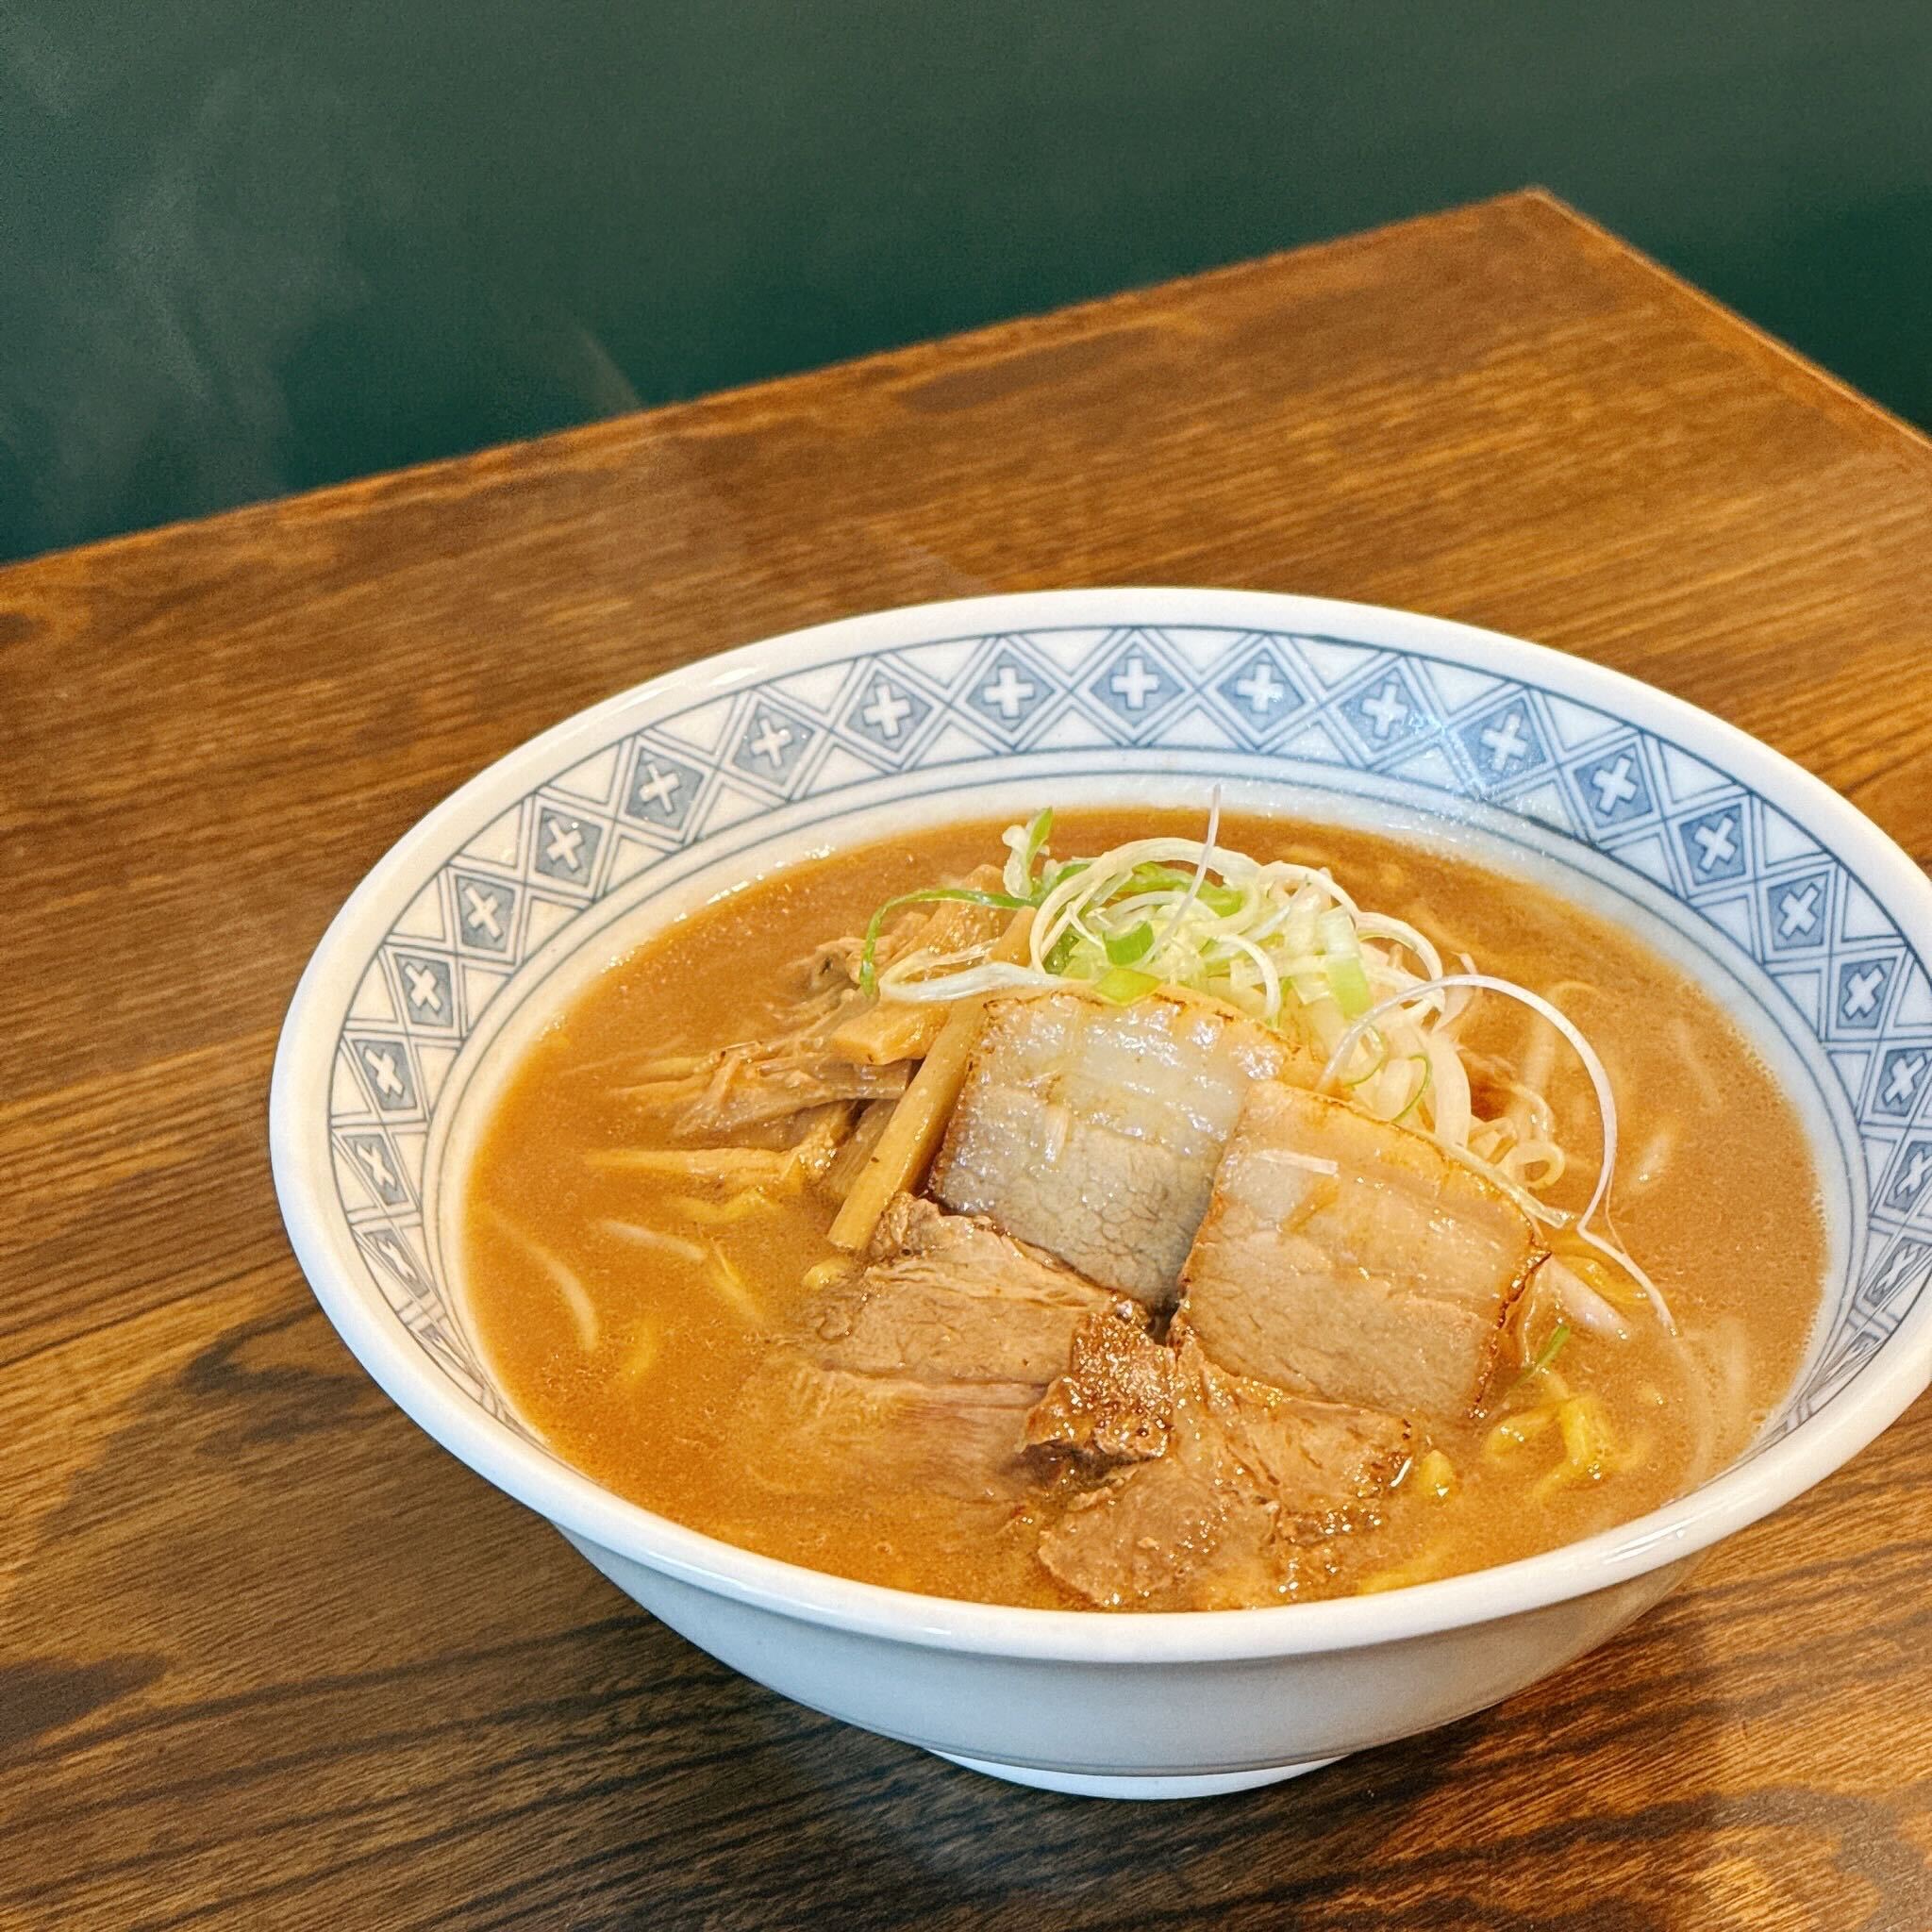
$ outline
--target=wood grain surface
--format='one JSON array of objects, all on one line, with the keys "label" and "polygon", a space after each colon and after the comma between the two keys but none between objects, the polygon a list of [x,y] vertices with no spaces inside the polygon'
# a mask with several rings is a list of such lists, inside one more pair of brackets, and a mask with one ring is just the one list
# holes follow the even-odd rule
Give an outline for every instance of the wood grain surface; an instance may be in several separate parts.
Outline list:
[{"label": "wood grain surface", "polygon": [[1836,785],[1920,860],[1932,858],[1932,446],[1543,196],[1530,194],[854,365],[0,572],[0,1925],[12,1926],[991,1926],[1898,1928],[1932,1927],[1932,1406],[1923,1403],[1834,1479],[1714,1555],[1689,1588],[1620,1641],[1499,1709],[1258,1794],[1161,1807],[1113,1807],[1008,1789],[790,1706],[715,1665],[621,1600],[545,1527],[435,1448],[370,1385],[315,1307],[285,1244],[267,1172],[264,1108],[275,1027],[331,912],[395,836],[477,767],[583,704],[698,654],[854,610],[976,591],[1131,581],[1261,586],[1407,606],[1519,633],[1633,672],[1740,724]]}]

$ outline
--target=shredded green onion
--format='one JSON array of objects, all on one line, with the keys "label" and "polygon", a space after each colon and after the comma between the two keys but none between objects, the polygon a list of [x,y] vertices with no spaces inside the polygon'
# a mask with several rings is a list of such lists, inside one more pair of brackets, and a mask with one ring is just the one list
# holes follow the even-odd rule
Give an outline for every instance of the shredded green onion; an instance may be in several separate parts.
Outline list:
[{"label": "shredded green onion", "polygon": [[[1540,993],[1474,969],[1449,970],[1430,939],[1402,919],[1361,908],[1325,869],[1282,860],[1263,862],[1219,845],[1220,794],[1216,788],[1205,839],[1161,836],[1128,841],[1099,854],[1057,859],[1049,849],[1055,816],[1046,808],[1004,831],[1003,892],[938,885],[892,897],[873,915],[860,950],[858,982],[868,996],[919,1005],[1073,984],[1124,1005],[1164,986],[1205,994],[1316,1049],[1325,1063],[1315,1089],[1339,1091],[1366,1114],[1419,1131],[1504,1191],[1536,1222],[1561,1227],[1628,1273],[1668,1328],[1674,1328],[1665,1298],[1635,1260],[1591,1223],[1607,1206],[1619,1145],[1615,1104],[1605,1070],[1585,1036]],[[1524,1086],[1510,1085],[1510,1109],[1480,1120],[1455,1023],[1478,991],[1504,993],[1545,1018],[1574,1048],[1595,1092],[1603,1124],[1603,1156],[1588,1205],[1572,1214],[1539,1197],[1561,1174],[1561,1158],[1545,1161],[1535,1182],[1491,1157],[1524,1139],[1525,1118],[1541,1140],[1551,1141],[1549,1102]],[[991,958],[991,940],[944,955],[916,944],[879,968],[876,952],[884,921],[906,908],[945,899],[1033,913],[1024,962]]]},{"label": "shredded green onion", "polygon": [[1401,955],[1411,952],[1432,973],[1441,962],[1427,941],[1399,920],[1378,919],[1374,944],[1364,946],[1363,915],[1324,870],[1281,861],[1264,864],[1217,845],[1218,792],[1206,839],[1160,838],[1131,841],[1096,856],[1056,860],[1050,850],[1053,816],[1045,809],[1003,833],[1005,894],[981,894],[980,903],[1037,910],[1025,966],[991,962],[978,948],[945,959],[917,949],[877,971],[877,927],[891,913],[925,897],[972,896],[968,888],[940,888],[893,899],[875,915],[861,956],[859,983],[867,992],[900,1001],[943,1001],[1007,987],[1074,981],[1094,986],[1116,968],[1134,968],[1156,982],[1207,993],[1327,1052],[1378,998],[1420,983]]},{"label": "shredded green onion", "polygon": [[867,997],[876,997],[879,990],[875,962],[877,943],[884,922],[894,913],[915,905],[943,901],[970,903],[1008,910],[1025,909],[1033,901],[1011,894],[991,892],[971,888],[940,886],[917,890],[891,898],[876,909],[867,927],[860,955],[858,985]]},{"label": "shredded green onion", "polygon": [[[1574,1237],[1623,1269],[1644,1293],[1665,1328],[1674,1334],[1676,1324],[1661,1291],[1635,1259],[1612,1239],[1593,1231],[1590,1223],[1607,1206],[1615,1174],[1619,1141],[1618,1112],[1607,1073],[1587,1037],[1562,1011],[1538,992],[1494,975],[1470,971],[1440,974],[1385,996],[1349,1025],[1332,1046],[1317,1091],[1335,1081],[1365,1032],[1376,1024],[1418,1041],[1424,1051],[1443,1054],[1445,1073],[1457,1073],[1462,1089],[1452,1124],[1444,1108],[1430,1124],[1435,1139],[1462,1161],[1482,1173],[1512,1197],[1533,1219],[1557,1227],[1574,1224]],[[1468,1146],[1472,1121],[1466,1079],[1454,1040],[1440,1033],[1422,1034],[1416,1017],[1425,1011],[1442,1014],[1449,992],[1479,991],[1501,994],[1541,1015],[1568,1041],[1581,1062],[1597,1102],[1602,1133],[1602,1158],[1588,1203],[1573,1217],[1545,1204],[1493,1162],[1479,1158]]]},{"label": "shredded green onion", "polygon": [[1533,1362],[1527,1366],[1509,1390],[1512,1394],[1538,1379],[1552,1366],[1571,1337],[1572,1330],[1568,1323],[1559,1322]]},{"label": "shredded green onion", "polygon": [[1406,1056],[1407,1061],[1420,1064],[1420,1071],[1413,1092],[1399,1111],[1390,1118],[1395,1123],[1404,1122],[1429,1091],[1433,1082],[1433,1063],[1426,1052]]},{"label": "shredded green onion", "polygon": [[1003,835],[1003,841],[1010,850],[1003,874],[1003,882],[1008,893],[1030,904],[1036,903],[1039,890],[1036,868],[1045,849],[1053,825],[1053,808],[1047,808],[1039,812],[1024,826],[1009,827]]},{"label": "shredded green onion", "polygon": [[[895,896],[872,916],[860,953],[858,979],[866,995],[906,1003],[941,1003],[1003,991],[1084,985],[1101,997],[1127,1002],[1163,985],[1208,995],[1316,1050],[1326,1063],[1317,1087],[1341,1091],[1363,1112],[1419,1130],[1501,1188],[1541,1224],[1574,1227],[1578,1239],[1628,1271],[1670,1327],[1665,1299],[1631,1257],[1590,1224],[1607,1202],[1618,1145],[1614,1102],[1601,1062],[1576,1027],[1538,993],[1474,970],[1446,970],[1436,945],[1405,920],[1360,908],[1325,869],[1282,860],[1263,862],[1218,844],[1218,789],[1204,840],[1169,836],[1131,840],[1099,854],[1056,859],[1050,848],[1054,814],[1046,808],[1005,831],[1004,892],[941,885]],[[1509,1113],[1479,1121],[1454,1022],[1479,991],[1502,991],[1541,1014],[1574,1045],[1595,1090],[1605,1128],[1603,1158],[1589,1204],[1574,1216],[1537,1197],[1560,1174],[1561,1162],[1549,1162],[1535,1186],[1474,1148],[1496,1152],[1498,1122],[1523,1128]],[[902,908],[942,899],[1034,913],[1024,963],[991,959],[990,941],[943,956],[918,945],[877,966],[882,924]],[[1547,1122],[1548,1103],[1538,1093],[1512,1087],[1516,1100]]]},{"label": "shredded green onion", "polygon": [[1386,1037],[1376,1032],[1376,1057],[1371,1065],[1362,1072],[1340,1080],[1339,1084],[1345,1088],[1357,1088],[1373,1079],[1386,1068],[1390,1061],[1390,1049]]},{"label": "shredded green onion", "polygon": [[[1119,898],[1166,895],[1175,891],[1186,892],[1192,881],[1193,873],[1164,864],[1147,863],[1136,866],[1128,875]],[[1204,883],[1196,896],[1218,918],[1228,918],[1241,909],[1247,901],[1245,893],[1234,886]]]}]

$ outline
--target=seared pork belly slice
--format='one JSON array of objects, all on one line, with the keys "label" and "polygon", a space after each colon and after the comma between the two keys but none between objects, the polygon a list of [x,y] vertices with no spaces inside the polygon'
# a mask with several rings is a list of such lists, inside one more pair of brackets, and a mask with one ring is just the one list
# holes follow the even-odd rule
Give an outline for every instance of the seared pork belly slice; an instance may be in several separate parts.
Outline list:
[{"label": "seared pork belly slice", "polygon": [[1214,1360],[1232,1371],[1302,1393],[1371,1407],[1449,1416],[1469,1414],[1480,1399],[1510,1307],[1541,1254],[1531,1222],[1505,1193],[1416,1133],[1299,1088],[1270,1081],[1252,1086],[1215,1177],[1211,1203],[1184,1270],[1185,1319]]},{"label": "seared pork belly slice", "polygon": [[1291,1043],[1214,1003],[1161,992],[1120,1008],[1074,992],[991,1000],[961,1095],[933,1171],[934,1192],[956,1210],[987,1215],[1007,1232],[1044,1249],[1091,1279],[1157,1308],[1172,1305],[1180,1268],[1208,1200],[1216,1162],[1248,1088],[1256,1079],[1284,1076],[1301,1063]]},{"label": "seared pork belly slice", "polygon": [[[1112,1470],[1097,1487],[1076,1493],[1040,1537],[1039,1560],[1066,1587],[1100,1607],[1197,1609],[1257,1606],[1291,1596],[1299,1578],[1335,1567],[1326,1541],[1350,1527],[1407,1461],[1411,1430],[1401,1417],[1298,1397],[1215,1368],[1184,1326],[1177,1345],[1158,1351],[1170,1357],[1163,1446]],[[1029,1436],[1038,1439],[1053,1415],[1070,1407],[1068,1390],[1058,1382],[1028,1422]]]}]

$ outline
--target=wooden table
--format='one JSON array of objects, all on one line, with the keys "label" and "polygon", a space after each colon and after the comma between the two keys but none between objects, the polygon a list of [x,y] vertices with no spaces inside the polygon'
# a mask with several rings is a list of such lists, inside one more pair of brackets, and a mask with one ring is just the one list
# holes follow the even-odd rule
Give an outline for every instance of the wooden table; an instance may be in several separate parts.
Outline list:
[{"label": "wooden table", "polygon": [[482,763],[583,704],[696,655],[817,619],[963,591],[1131,581],[1261,586],[1407,605],[1539,639],[1633,671],[1756,732],[1839,787],[1924,862],[1932,858],[1932,445],[1543,196],[1530,194],[950,341],[0,572],[0,1925],[1268,1926],[1923,1928],[1932,1924],[1932,1406],[1924,1403],[1837,1478],[1715,1555],[1691,1587],[1624,1640],[1495,1711],[1252,1796],[1132,1810],[1005,1788],[791,1707],[716,1666],[622,1600],[540,1524],[440,1452],[374,1390],[317,1311],[286,1248],[268,1177],[263,1111],[275,1030],[302,962],[338,904],[391,839]]}]

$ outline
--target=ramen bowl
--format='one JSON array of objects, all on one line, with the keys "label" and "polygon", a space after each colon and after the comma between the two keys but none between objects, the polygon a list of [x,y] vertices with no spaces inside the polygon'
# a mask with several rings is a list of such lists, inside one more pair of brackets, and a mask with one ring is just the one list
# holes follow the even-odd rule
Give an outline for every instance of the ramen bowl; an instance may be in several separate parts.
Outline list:
[{"label": "ramen bowl", "polygon": [[[1683,703],[1584,661],[1464,625],[1347,604],[1240,591],[1091,590],[972,600],[861,616],[723,654],[616,696],[514,751],[428,815],[378,863],[329,927],[293,997],[277,1055],[271,1111],[275,1178],[293,1246],[323,1307],[372,1376],[438,1442],[542,1517],[626,1594],[708,1653],[788,1697],[999,1776],[1081,1793],[1168,1798],[1248,1788],[1454,1719],[1511,1694],[1614,1634],[1668,1591],[1702,1551],[1825,1477],[1902,1411],[1932,1376],[1932,887],[1893,843],[1828,789],[1765,747]],[[453,1270],[455,1212],[475,1132],[522,1045],[589,979],[689,908],[810,855],[927,824],[1065,803],[1203,804],[1215,785],[1230,806],[1381,828],[1464,852],[1622,919],[1724,1003],[1791,1096],[1813,1147],[1829,1236],[1821,1309],[1796,1382],[1741,1458],[1678,1501],[1591,1539],[1503,1566],[1376,1595],[1245,1610],[1155,1614],[1037,1610],[910,1594],[800,1568],[726,1544],[622,1499],[558,1458],[493,1380]]]}]

